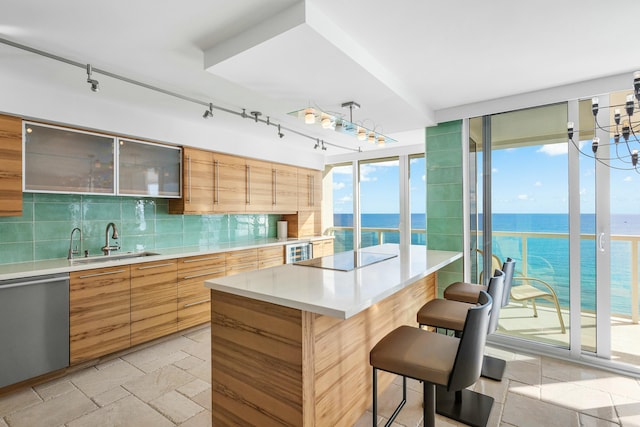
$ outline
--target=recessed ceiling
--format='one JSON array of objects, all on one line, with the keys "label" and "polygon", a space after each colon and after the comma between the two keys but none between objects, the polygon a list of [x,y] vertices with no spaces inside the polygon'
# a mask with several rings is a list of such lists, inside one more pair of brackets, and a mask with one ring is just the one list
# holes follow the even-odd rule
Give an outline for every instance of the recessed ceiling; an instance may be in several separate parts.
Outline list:
[{"label": "recessed ceiling", "polygon": [[[115,1],[85,5],[69,0],[50,2],[24,0],[3,4],[0,37],[7,39],[202,100],[239,111],[255,109],[277,121],[307,133],[357,147],[357,143],[299,123],[286,113],[311,105],[336,112],[344,101],[357,101],[363,108],[354,112],[354,120],[365,121],[391,135],[434,125],[440,111],[475,103],[625,73],[640,69],[640,59],[631,49],[611,17],[622,11],[626,17],[640,15],[640,3],[634,0],[608,2],[573,0],[568,1],[546,0],[525,3],[504,1],[481,2],[466,0],[459,2],[434,1],[401,3],[378,0],[247,0],[232,2],[224,0],[192,0],[187,3],[164,0]],[[2,64],[21,61],[28,67],[29,59],[10,49],[0,49]],[[398,144],[421,142],[400,140]]]}]

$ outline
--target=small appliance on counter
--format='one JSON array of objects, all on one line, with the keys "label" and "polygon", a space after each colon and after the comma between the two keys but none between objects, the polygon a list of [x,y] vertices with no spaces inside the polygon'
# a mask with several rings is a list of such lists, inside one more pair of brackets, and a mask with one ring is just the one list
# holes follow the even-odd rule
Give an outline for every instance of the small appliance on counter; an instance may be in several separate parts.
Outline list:
[{"label": "small appliance on counter", "polygon": [[288,222],[283,220],[277,222],[277,240],[282,241],[286,241],[288,236]]}]

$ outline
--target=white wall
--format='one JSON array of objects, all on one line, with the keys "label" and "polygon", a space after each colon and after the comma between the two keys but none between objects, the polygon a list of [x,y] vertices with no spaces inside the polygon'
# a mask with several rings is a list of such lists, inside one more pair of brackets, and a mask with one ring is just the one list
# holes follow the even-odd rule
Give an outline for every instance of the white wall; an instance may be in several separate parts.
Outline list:
[{"label": "white wall", "polygon": [[[275,127],[223,112],[214,110],[214,118],[206,120],[201,117],[206,107],[98,74],[92,76],[100,81],[101,90],[97,93],[92,92],[86,82],[86,70],[81,68],[6,46],[0,46],[0,112],[45,122],[61,124],[142,139],[202,148],[322,170],[324,162],[322,154],[308,151],[313,144],[309,139],[284,132],[286,136],[280,140]],[[172,91],[157,82],[143,82]],[[223,105],[235,111],[241,111],[241,107]],[[196,94],[181,94],[200,99]]]}]

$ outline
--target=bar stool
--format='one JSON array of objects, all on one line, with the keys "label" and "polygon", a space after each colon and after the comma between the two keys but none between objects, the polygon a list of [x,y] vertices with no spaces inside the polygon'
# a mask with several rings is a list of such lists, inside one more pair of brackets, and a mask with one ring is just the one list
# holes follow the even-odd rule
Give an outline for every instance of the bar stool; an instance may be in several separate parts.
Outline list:
[{"label": "bar stool", "polygon": [[[449,393],[445,390],[438,389],[437,396],[436,413],[469,425],[484,427],[487,423],[493,403],[493,398],[468,390],[462,390],[457,393]],[[430,326],[454,331],[456,337],[464,336],[464,329],[466,325],[465,311],[476,305],[461,302],[441,299],[435,299],[426,303],[417,313],[417,320],[420,326]],[[497,328],[503,291],[505,274],[500,269],[495,271],[489,282],[487,292],[495,302],[493,305],[486,334],[493,333]],[[488,356],[483,356],[483,367],[486,362]],[[486,291],[480,291],[480,296]]]},{"label": "bar stool", "polygon": [[[462,337],[458,338],[432,332],[409,326],[401,326],[392,331],[376,344],[370,353],[370,363],[373,368],[373,427],[377,425],[377,371],[381,370],[403,376],[403,397],[385,426],[390,426],[406,402],[406,378],[412,378],[423,382],[423,414],[425,427],[435,427],[436,395],[436,385],[442,386],[445,391],[457,392],[475,383],[480,376],[482,361],[492,307],[492,299],[486,291],[479,294],[479,305],[470,305],[466,313]],[[487,397],[493,404],[494,399]]]},{"label": "bar stool", "polygon": [[[455,282],[447,287],[444,292],[444,297],[446,300],[457,301],[467,303],[476,303],[480,291],[488,289],[483,285],[461,282]],[[483,367],[482,376],[488,378],[498,381],[502,380],[506,364],[504,360],[490,356],[485,356]],[[509,299],[515,268],[515,261],[508,257],[501,267],[504,274],[504,284],[502,294],[500,307],[504,307],[509,303]],[[461,318],[460,314],[457,314],[458,322]],[[447,328],[449,329],[458,330],[455,328]]]}]

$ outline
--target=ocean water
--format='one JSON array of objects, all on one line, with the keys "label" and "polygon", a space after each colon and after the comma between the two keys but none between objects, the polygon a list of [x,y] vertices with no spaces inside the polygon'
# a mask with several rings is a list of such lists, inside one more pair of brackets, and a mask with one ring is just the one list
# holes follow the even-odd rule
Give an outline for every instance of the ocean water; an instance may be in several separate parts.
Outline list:
[{"label": "ocean water", "polygon": [[[562,306],[569,307],[569,267],[568,214],[493,214],[492,221],[494,231],[516,233],[548,233],[544,236],[528,235],[493,236],[493,251],[503,261],[507,256],[516,260],[516,272],[521,276],[525,254],[527,262],[527,276],[539,278],[550,284],[555,290]],[[611,298],[611,312],[615,314],[631,315],[631,269],[633,260],[632,255],[633,245],[639,245],[635,237],[640,236],[640,214],[611,214],[611,235],[615,237],[610,240],[611,270],[610,281],[603,286],[610,286]],[[583,311],[594,311],[596,306],[595,278],[596,272],[596,257],[595,214],[583,214],[580,218],[580,229],[583,236],[580,247],[581,271],[581,302]],[[399,223],[399,214],[362,214],[362,227],[397,228]],[[336,251],[343,245],[345,250],[352,249],[352,231],[336,233]],[[334,214],[334,226],[353,227],[353,219],[352,214]],[[378,244],[379,234],[363,232],[363,247]],[[412,214],[412,228],[424,228],[426,221],[425,214]],[[383,237],[385,242],[399,242],[399,233],[385,233]],[[424,244],[424,234],[413,234],[412,243]],[[526,254],[522,253],[526,246]]]}]

